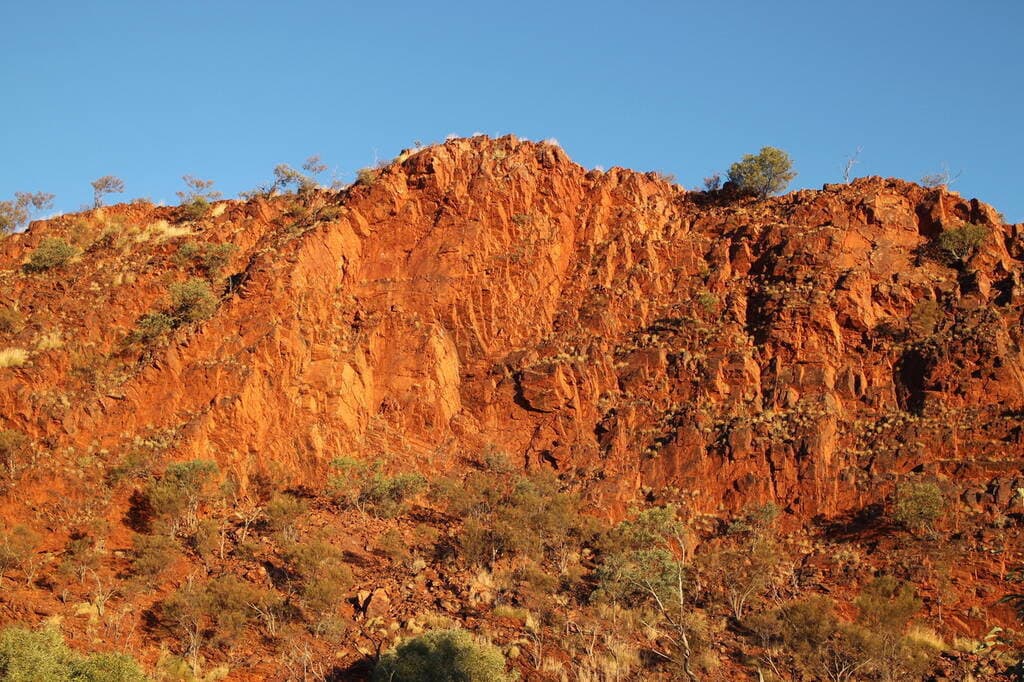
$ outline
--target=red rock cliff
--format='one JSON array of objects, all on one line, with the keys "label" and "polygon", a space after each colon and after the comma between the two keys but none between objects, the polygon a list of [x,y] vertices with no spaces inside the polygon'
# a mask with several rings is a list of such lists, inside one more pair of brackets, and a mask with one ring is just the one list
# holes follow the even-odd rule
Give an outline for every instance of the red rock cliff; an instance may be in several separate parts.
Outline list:
[{"label": "red rock cliff", "polygon": [[[1009,504],[1014,488],[1024,486],[1021,413],[1024,396],[1024,360],[1020,352],[1022,225],[1008,225],[986,204],[897,180],[870,178],[760,201],[685,191],[656,176],[619,169],[586,172],[557,147],[505,138],[457,140],[407,154],[346,192],[220,203],[201,221],[180,222],[177,209],[135,203],[40,222],[0,243],[0,305],[17,307],[26,324],[0,341],[32,352],[26,366],[0,369],[0,427],[24,432],[34,440],[43,507],[74,494],[74,468],[89,457],[116,463],[134,448],[160,443],[172,458],[212,457],[244,482],[258,472],[314,483],[332,457],[384,458],[397,467],[445,471],[493,445],[527,466],[550,466],[587,484],[598,502],[613,511],[642,495],[685,500],[708,512],[772,499],[804,518],[858,508],[885,495],[898,477],[913,471],[941,478],[972,504]],[[140,315],[165,304],[168,284],[197,269],[179,253],[188,241],[234,244],[219,308],[209,321],[175,332],[168,344],[145,354],[122,347]],[[82,256],[62,269],[28,275],[20,265],[41,239],[57,235],[80,245]],[[988,236],[966,263],[932,256],[940,234],[968,223],[983,226]]]}]

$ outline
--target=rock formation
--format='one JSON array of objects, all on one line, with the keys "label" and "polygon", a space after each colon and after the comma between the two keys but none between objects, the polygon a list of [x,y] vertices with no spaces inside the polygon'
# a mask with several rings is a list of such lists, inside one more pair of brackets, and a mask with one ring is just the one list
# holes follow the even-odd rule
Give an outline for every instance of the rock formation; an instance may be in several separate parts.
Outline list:
[{"label": "rock formation", "polygon": [[[1021,225],[1004,225],[993,208],[944,190],[873,177],[761,201],[684,190],[650,173],[585,171],[556,146],[505,139],[468,138],[408,153],[346,192],[219,203],[207,219],[179,224],[176,209],[136,203],[51,219],[0,243],[2,298],[29,321],[7,344],[26,347],[43,334],[60,334],[61,346],[35,351],[28,366],[0,371],[0,408],[5,427],[22,431],[41,445],[52,468],[86,453],[112,463],[142,438],[167,441],[172,458],[212,457],[245,484],[256,471],[308,482],[336,455],[385,459],[395,467],[442,472],[489,446],[505,450],[525,467],[548,466],[580,479],[611,512],[643,495],[691,500],[696,509],[710,511],[770,500],[805,518],[853,509],[883,497],[898,476],[920,470],[951,480],[974,504],[1004,502],[1021,481],[1020,409],[1024,394],[1020,337]],[[176,334],[166,346],[136,355],[122,347],[138,317],[166,302],[168,283],[197,268],[176,255],[186,241],[237,246],[219,284],[222,299],[214,318]],[[20,264],[42,238],[63,236],[85,248],[78,262],[41,275],[24,274]],[[989,235],[967,263],[928,257],[940,233],[968,223],[984,226]]]}]

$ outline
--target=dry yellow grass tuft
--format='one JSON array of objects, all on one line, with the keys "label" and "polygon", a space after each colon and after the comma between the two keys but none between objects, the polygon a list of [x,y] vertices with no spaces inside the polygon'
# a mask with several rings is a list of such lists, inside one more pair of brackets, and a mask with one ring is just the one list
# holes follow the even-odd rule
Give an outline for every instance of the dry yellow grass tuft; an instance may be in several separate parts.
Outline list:
[{"label": "dry yellow grass tuft", "polygon": [[908,630],[906,636],[909,640],[917,644],[931,648],[937,651],[944,651],[949,648],[940,635],[934,630],[928,627],[920,625],[913,625]]},{"label": "dry yellow grass tuft", "polygon": [[26,349],[12,347],[6,349],[0,350],[0,368],[12,368],[24,366],[27,362],[29,357],[29,353]]},{"label": "dry yellow grass tuft", "polygon": [[187,225],[176,224],[172,225],[167,220],[159,220],[147,225],[134,236],[134,240],[137,244],[153,240],[160,242],[192,234],[192,229]]},{"label": "dry yellow grass tuft", "polygon": [[60,330],[52,330],[40,335],[36,342],[36,351],[46,351],[60,348],[64,345]]}]

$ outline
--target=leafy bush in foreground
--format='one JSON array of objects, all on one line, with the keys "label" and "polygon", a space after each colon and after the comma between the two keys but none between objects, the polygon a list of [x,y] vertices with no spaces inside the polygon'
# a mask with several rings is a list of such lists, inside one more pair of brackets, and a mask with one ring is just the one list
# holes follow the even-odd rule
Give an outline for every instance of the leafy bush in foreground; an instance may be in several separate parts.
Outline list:
[{"label": "leafy bush in foreground", "polygon": [[[449,512],[463,519],[464,523],[459,540],[459,552],[469,564],[488,566],[501,557],[524,556],[539,562],[550,560],[565,568],[570,558],[595,531],[593,524],[579,513],[580,501],[576,495],[562,490],[562,483],[551,472],[540,472],[527,476],[495,475],[485,472],[472,472],[461,480],[442,481],[437,491],[445,501]],[[497,463],[504,472],[507,464]]]},{"label": "leafy bush in foreground", "polygon": [[6,682],[143,682],[147,679],[133,658],[124,654],[106,653],[83,657],[67,647],[58,631],[48,628],[34,631],[15,626],[0,631],[0,678]]},{"label": "leafy bush in foreground", "polygon": [[492,645],[479,642],[468,632],[454,629],[430,632],[399,644],[394,651],[382,656],[373,673],[374,682],[499,682],[509,681],[513,678],[505,671],[505,661],[500,651]]},{"label": "leafy bush in foreground", "polygon": [[213,579],[203,583],[188,581],[161,602],[159,610],[159,622],[166,630],[177,638],[183,647],[183,652],[194,664],[202,647],[212,643],[231,645],[256,616],[250,605],[257,602],[259,598],[257,591],[250,583],[229,575]]}]

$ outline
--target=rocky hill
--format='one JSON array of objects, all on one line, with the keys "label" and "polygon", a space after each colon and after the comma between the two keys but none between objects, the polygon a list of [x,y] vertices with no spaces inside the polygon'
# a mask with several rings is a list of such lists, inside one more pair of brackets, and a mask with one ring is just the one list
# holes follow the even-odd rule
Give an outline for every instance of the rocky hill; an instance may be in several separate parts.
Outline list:
[{"label": "rocky hill", "polygon": [[[884,553],[899,545],[930,567],[932,545],[954,547],[942,582],[930,574],[917,582],[930,623],[942,636],[984,639],[993,626],[1016,627],[1010,607],[996,603],[1015,564],[1024,560],[1024,356],[1022,349],[1024,225],[1010,225],[980,201],[894,179],[871,178],[760,200],[727,191],[693,192],[650,172],[584,170],[554,145],[478,137],[410,151],[343,191],[316,190],[215,203],[204,213],[137,202],[39,221],[0,242],[0,343],[8,359],[0,372],[0,448],[7,474],[0,510],[8,528],[21,523],[38,535],[40,566],[56,565],[84,523],[103,552],[102,570],[123,571],[139,527],[131,522],[146,484],[174,462],[212,461],[239,496],[257,498],[257,490],[321,491],[339,456],[433,479],[459,477],[479,466],[483,453],[506,452],[516,472],[552,472],[588,515],[612,524],[645,507],[676,504],[693,523],[694,550],[716,546],[717,527],[757,507],[778,506],[777,532],[818,546],[790,552],[816,571],[809,584],[836,596],[842,613],[852,615],[853,589],[875,573],[892,572]],[[18,623],[61,614],[70,640],[88,649],[106,638],[71,614],[75,601],[29,577],[0,598],[0,619]],[[894,527],[890,515],[900,486],[927,484],[938,487],[945,505],[924,539]],[[387,583],[389,608],[378,615],[399,622],[425,607],[411,595],[399,606],[402,580],[387,567],[356,569],[356,583],[368,593]],[[120,593],[129,621],[196,570],[186,556],[147,593]],[[862,580],[844,584],[823,566],[842,537],[865,553]],[[341,536],[358,553],[391,527],[413,532],[400,520],[363,519],[354,511]],[[740,629],[723,626],[721,661],[704,679],[730,679],[751,667],[739,652]],[[181,321],[179,285],[192,277],[214,293],[209,311]],[[56,238],[76,248],[70,259],[32,265],[31,256]],[[151,664],[166,636],[151,627],[131,645]],[[546,679],[541,660],[516,663],[528,679]],[[235,676],[284,677],[283,667],[245,672],[236,662]],[[423,520],[442,509],[423,495],[413,504]],[[666,674],[655,668],[630,673],[640,679]],[[261,650],[255,634],[242,647]]]}]

